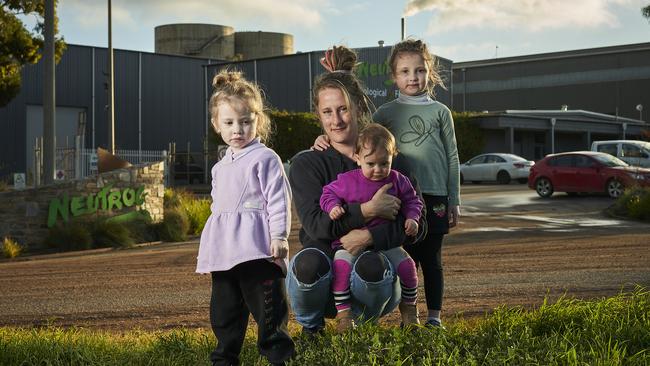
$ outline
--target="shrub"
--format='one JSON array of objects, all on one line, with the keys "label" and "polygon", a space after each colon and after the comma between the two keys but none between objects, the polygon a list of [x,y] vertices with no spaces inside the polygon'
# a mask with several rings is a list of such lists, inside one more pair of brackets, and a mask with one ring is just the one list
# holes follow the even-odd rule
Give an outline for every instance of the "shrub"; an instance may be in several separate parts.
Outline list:
[{"label": "shrub", "polygon": [[47,236],[45,239],[45,244],[52,248],[60,249],[65,251],[70,250],[83,250],[92,248],[93,239],[86,223],[79,221],[72,221],[65,224],[60,223],[50,228]]},{"label": "shrub", "polygon": [[640,220],[650,221],[650,188],[645,188],[635,187],[626,190],[607,211],[611,214],[618,216],[623,216]]},{"label": "shrub", "polygon": [[134,242],[128,229],[125,225],[105,218],[99,218],[92,224],[92,233],[93,245],[96,248],[111,247],[117,248],[124,247],[131,247]]},{"label": "shrub", "polygon": [[158,240],[158,237],[150,215],[145,209],[141,211],[135,211],[136,215],[131,215],[128,219],[120,222],[129,232],[132,239],[137,243],[150,242]]},{"label": "shrub", "polygon": [[208,218],[211,212],[210,208],[211,200],[207,199],[191,199],[182,201],[181,209],[185,212],[189,222],[189,228],[188,233],[192,235],[199,235],[203,229]]},{"label": "shrub", "polygon": [[485,142],[484,141],[484,136],[478,126],[477,122],[472,119],[479,114],[475,112],[452,112],[454,123],[460,163],[464,162],[477,155],[482,153]]},{"label": "shrub", "polygon": [[12,239],[7,237],[5,237],[3,241],[3,245],[2,249],[4,257],[7,258],[14,258],[20,255],[23,248],[22,247],[19,243]]},{"label": "shrub", "polygon": [[171,209],[169,210],[165,210],[163,221],[156,226],[158,235],[161,240],[173,242],[176,241],[182,241],[186,240],[189,228],[189,224],[187,216],[182,210],[176,209]]}]

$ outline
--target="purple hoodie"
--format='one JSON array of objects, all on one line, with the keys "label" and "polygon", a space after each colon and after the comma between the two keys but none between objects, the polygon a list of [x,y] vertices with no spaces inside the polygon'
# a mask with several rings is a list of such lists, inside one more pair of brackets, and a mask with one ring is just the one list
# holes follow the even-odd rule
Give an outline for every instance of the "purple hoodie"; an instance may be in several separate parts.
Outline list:
[{"label": "purple hoodie", "polygon": [[271,239],[287,240],[291,224],[290,207],[291,196],[288,181],[279,156],[256,139],[247,146],[235,154],[229,147],[224,157],[212,167],[211,213],[201,235],[196,272],[205,273],[228,270],[238,264],[257,259],[271,257],[270,248]]}]

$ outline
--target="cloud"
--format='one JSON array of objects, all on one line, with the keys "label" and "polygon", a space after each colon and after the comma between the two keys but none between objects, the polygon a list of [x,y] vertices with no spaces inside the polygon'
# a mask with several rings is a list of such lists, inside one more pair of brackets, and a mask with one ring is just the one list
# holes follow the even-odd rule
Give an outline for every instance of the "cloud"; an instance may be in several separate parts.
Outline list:
[{"label": "cloud", "polygon": [[[304,0],[222,0],[217,2],[208,0],[142,0],[138,1],[118,0],[112,0],[114,24],[131,27],[143,24],[160,24],[164,22],[203,22],[226,25],[233,25],[233,23],[249,22],[254,19],[256,26],[262,29],[269,27],[296,26],[308,28],[317,28],[322,22],[321,11],[330,4],[326,1]],[[103,26],[107,15],[107,7],[105,2],[82,0],[60,0],[59,9],[64,8],[69,14],[75,14],[75,20],[79,25],[89,28]]]},{"label": "cloud", "polygon": [[433,11],[434,15],[429,24],[429,33],[435,33],[446,32],[454,29],[475,27],[480,28],[513,29],[531,31],[538,31],[546,29],[578,28],[592,28],[604,26],[611,27],[619,26],[619,22],[611,7],[615,5],[636,5],[634,0],[574,0],[570,1],[562,0],[409,0],[404,11],[404,16],[411,16],[426,11]]}]

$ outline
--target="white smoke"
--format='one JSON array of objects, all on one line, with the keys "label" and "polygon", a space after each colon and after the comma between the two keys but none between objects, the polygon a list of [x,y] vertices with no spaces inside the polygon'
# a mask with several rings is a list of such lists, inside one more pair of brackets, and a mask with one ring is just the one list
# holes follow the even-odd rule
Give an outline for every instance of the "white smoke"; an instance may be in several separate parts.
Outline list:
[{"label": "white smoke", "polygon": [[623,5],[635,5],[634,0],[574,0],[570,1],[562,0],[408,0],[404,12],[404,16],[411,16],[424,11],[432,11],[434,14],[429,25],[429,32],[449,31],[453,29],[471,27],[483,28],[514,29],[537,31],[544,29],[557,29],[567,27],[591,28],[600,26],[615,27],[619,25],[619,21],[612,11],[612,6]]}]

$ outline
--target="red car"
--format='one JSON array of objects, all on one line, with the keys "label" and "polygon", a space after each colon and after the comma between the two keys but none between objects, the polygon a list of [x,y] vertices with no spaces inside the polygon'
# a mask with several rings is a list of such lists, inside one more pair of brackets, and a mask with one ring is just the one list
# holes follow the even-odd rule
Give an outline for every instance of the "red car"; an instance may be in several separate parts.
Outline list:
[{"label": "red car", "polygon": [[604,192],[613,198],[619,197],[626,187],[637,185],[646,187],[650,186],[650,169],[633,167],[617,158],[605,153],[586,151],[561,153],[548,155],[531,167],[528,182],[529,188],[536,190],[539,196],[546,198],[551,196],[555,192],[566,192],[571,195],[585,192]]}]

